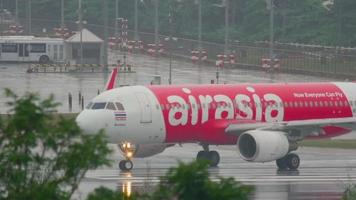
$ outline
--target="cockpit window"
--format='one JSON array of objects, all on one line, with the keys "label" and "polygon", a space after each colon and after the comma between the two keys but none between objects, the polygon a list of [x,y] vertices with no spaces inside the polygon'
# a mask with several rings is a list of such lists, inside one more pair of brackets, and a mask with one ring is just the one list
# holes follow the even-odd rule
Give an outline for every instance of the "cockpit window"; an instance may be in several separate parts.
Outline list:
[{"label": "cockpit window", "polygon": [[106,105],[106,109],[111,110],[116,110],[116,108],[114,104],[115,103],[110,102]]},{"label": "cockpit window", "polygon": [[104,109],[107,103],[105,102],[97,102],[99,103],[94,103],[94,104],[91,109],[95,110],[96,109]]},{"label": "cockpit window", "polygon": [[118,102],[115,103],[118,110],[125,110],[122,104]]},{"label": "cockpit window", "polygon": [[84,108],[89,109],[90,109],[93,104],[91,101],[89,104],[88,103],[86,107]]}]

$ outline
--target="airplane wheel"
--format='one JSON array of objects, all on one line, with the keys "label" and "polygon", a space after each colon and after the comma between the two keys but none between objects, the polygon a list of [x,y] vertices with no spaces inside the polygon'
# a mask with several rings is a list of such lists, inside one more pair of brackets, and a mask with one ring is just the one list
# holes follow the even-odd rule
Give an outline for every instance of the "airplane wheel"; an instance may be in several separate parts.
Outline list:
[{"label": "airplane wheel", "polygon": [[300,159],[298,155],[293,153],[290,153],[292,154],[288,154],[286,157],[286,160],[288,167],[290,170],[294,170],[298,169],[298,168],[300,164]]},{"label": "airplane wheel", "polygon": [[211,167],[215,167],[219,164],[220,158],[219,153],[216,151],[210,151],[209,154],[210,165]]},{"label": "airplane wheel", "polygon": [[210,152],[203,151],[199,151],[197,155],[197,160],[205,160],[209,161],[209,165],[212,167],[214,167],[218,165],[220,160],[220,157],[218,152],[216,151],[208,151]]},{"label": "airplane wheel", "polygon": [[195,159],[200,160],[209,160],[209,152],[203,151],[199,151],[197,155],[197,158]]},{"label": "airplane wheel", "polygon": [[123,171],[129,171],[133,168],[133,164],[131,160],[121,160],[119,163],[119,168]]},{"label": "airplane wheel", "polygon": [[286,170],[288,168],[287,161],[286,157],[282,157],[284,158],[277,159],[276,162],[277,165],[280,170]]}]

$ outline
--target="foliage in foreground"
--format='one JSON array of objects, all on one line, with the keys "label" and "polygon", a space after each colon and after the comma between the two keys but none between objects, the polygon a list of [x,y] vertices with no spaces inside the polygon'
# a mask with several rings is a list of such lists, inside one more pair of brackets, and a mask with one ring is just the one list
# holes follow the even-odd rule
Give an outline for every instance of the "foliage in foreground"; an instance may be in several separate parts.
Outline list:
[{"label": "foliage in foreground", "polygon": [[109,160],[107,157],[110,152],[107,146],[103,133],[92,136],[83,134],[73,119],[57,118],[53,118],[53,113],[58,104],[54,102],[53,96],[41,101],[37,94],[27,94],[20,98],[11,91],[6,89],[6,96],[12,99],[6,104],[11,108],[9,111],[10,115],[4,119],[0,119],[0,199],[25,199],[29,200],[34,199],[39,200],[46,199],[57,200],[70,199],[73,194],[77,189],[86,172],[90,169],[94,169],[104,165],[109,165]]},{"label": "foliage in foreground", "polygon": [[356,186],[355,184],[351,184],[349,185],[348,185],[343,194],[343,198],[341,199],[346,200],[356,200]]},{"label": "foliage in foreground", "polygon": [[238,199],[239,200],[244,200],[248,198],[248,194],[252,192],[252,187],[242,185],[238,182],[231,178],[219,178],[219,181],[213,181],[209,178],[208,167],[208,162],[193,162],[189,164],[180,163],[178,168],[172,168],[167,172],[166,176],[162,178],[159,185],[157,189],[151,198],[155,200],[164,199],[195,200],[196,199],[213,200],[217,199],[232,200]]},{"label": "foliage in foreground", "polygon": [[210,200],[222,199],[227,200],[244,200],[248,199],[248,195],[252,192],[253,188],[249,186],[243,186],[232,178],[220,178],[219,181],[214,182],[209,178],[208,165],[206,162],[194,162],[186,164],[181,162],[177,168],[171,168],[164,177],[161,178],[160,182],[155,191],[151,194],[144,194],[129,196],[121,192],[114,191],[102,187],[97,189],[89,195],[87,200],[98,200],[102,199],[109,200],[136,200],[140,199],[163,200],[161,199],[170,200],[195,200],[199,199]]}]

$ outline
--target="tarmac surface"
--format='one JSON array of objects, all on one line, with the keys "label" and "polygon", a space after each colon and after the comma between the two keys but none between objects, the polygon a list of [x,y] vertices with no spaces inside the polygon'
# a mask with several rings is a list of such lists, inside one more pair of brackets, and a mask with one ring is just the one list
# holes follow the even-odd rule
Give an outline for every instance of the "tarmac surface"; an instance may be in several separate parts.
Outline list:
[{"label": "tarmac surface", "polygon": [[[212,179],[216,181],[218,177],[232,177],[245,184],[254,186],[254,191],[250,199],[273,200],[295,199],[332,200],[341,199],[343,191],[347,188],[348,185],[356,182],[356,150],[325,149],[301,147],[295,152],[301,157],[301,165],[298,171],[278,171],[274,162],[262,163],[252,163],[242,160],[239,155],[235,146],[211,146],[211,148],[219,152],[221,159],[220,163],[218,167],[209,169],[210,174]],[[100,186],[104,186],[126,192],[140,191],[138,192],[151,191],[158,182],[160,177],[165,175],[169,168],[177,166],[178,161],[189,162],[195,159],[197,152],[201,150],[200,145],[190,144],[184,144],[182,147],[176,146],[168,148],[162,153],[152,157],[143,159],[134,159],[134,169],[129,173],[121,173],[117,165],[117,163],[123,158],[117,149],[112,156],[113,161],[113,167],[88,172],[85,179],[79,187],[79,191],[76,193],[75,198],[83,198],[89,192]]]},{"label": "tarmac surface", "polygon": [[[274,163],[248,163],[239,158],[236,147],[232,146],[224,147],[210,147],[219,151],[221,158],[221,162],[218,168],[209,169],[211,176],[214,180],[218,177],[232,177],[241,182],[255,187],[255,191],[250,199],[339,199],[348,184],[356,182],[356,150],[323,149],[313,148],[299,148],[298,152],[301,158],[301,165],[299,171],[287,172],[278,172]],[[59,112],[69,112],[68,103],[68,93],[73,95],[73,112],[80,112],[78,96],[79,92],[83,95],[86,103],[104,88],[108,75],[104,73],[67,73],[31,74],[25,73],[29,64],[0,64],[0,88],[9,88],[20,95],[26,92],[38,92],[42,98],[51,94],[55,94],[55,99],[62,104],[58,109]],[[87,194],[100,186],[104,186],[114,189],[129,191],[150,191],[158,183],[159,177],[163,176],[169,168],[177,166],[177,160],[188,162],[195,159],[197,152],[201,150],[201,146],[190,144],[184,144],[183,147],[175,146],[167,149],[161,154],[145,159],[134,159],[134,170],[130,173],[120,173],[117,164],[122,155],[116,150],[113,156],[114,162],[113,167],[88,172],[78,191],[73,199],[84,199]],[[128,56],[127,62],[133,66],[132,69],[137,73],[119,73],[118,85],[127,85],[150,84],[154,76],[161,76],[163,84],[168,84],[169,62],[167,58],[156,59],[151,56]],[[266,82],[299,82],[336,81],[336,79],[302,75],[276,73],[272,74],[261,71],[242,70],[225,67],[219,70],[219,83]],[[209,84],[212,79],[216,80],[216,67],[212,66],[198,65],[182,61],[172,61],[172,84],[179,84],[194,83],[199,84],[204,83]],[[4,103],[8,101],[3,92],[0,92],[0,113],[6,113],[9,108]],[[118,59],[123,60],[121,55],[110,55],[110,64],[116,63]]]},{"label": "tarmac surface", "polygon": [[[71,93],[73,100],[73,107],[72,112],[78,112],[82,109],[79,105],[78,95],[79,91],[84,97],[84,104],[88,103],[91,99],[97,95],[98,91],[102,91],[109,75],[108,73],[25,73],[30,64],[8,64],[2,63],[0,66],[0,88],[10,88],[18,94],[23,94],[27,92],[37,92],[43,97],[47,97],[51,94],[55,94],[55,99],[62,104],[57,110],[62,113],[70,112],[68,105],[68,94]],[[157,59],[153,57],[144,55],[127,55],[127,63],[133,66],[132,69],[137,73],[119,73],[117,85],[149,85],[155,76],[161,76],[161,84],[168,84],[169,70],[169,59],[165,58]],[[257,71],[234,69],[225,67],[219,70],[219,83],[237,83],[248,82],[252,83],[273,82],[298,82],[335,81],[335,79],[303,75],[275,73],[273,74],[262,71]],[[207,66],[203,63],[200,65],[194,65],[190,62],[172,60],[172,84],[203,84],[201,83],[210,84],[211,80],[216,80],[216,74],[217,68],[213,66]],[[5,113],[8,109],[4,104],[8,101],[5,97],[4,92],[0,91],[0,113]],[[109,60],[109,64],[114,64],[119,58],[123,63],[123,55],[110,54]]]}]

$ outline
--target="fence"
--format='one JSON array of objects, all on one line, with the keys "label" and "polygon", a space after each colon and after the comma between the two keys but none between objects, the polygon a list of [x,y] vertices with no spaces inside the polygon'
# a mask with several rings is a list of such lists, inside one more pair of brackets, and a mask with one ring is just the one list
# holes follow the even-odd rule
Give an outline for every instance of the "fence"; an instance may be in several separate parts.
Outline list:
[{"label": "fence", "polygon": [[[279,59],[281,71],[290,72],[294,72],[321,75],[338,76],[348,78],[352,78],[356,77],[356,48],[330,47],[326,47],[315,45],[291,44],[287,44],[277,43],[275,47],[275,58]],[[238,43],[232,41],[229,45],[230,52],[235,55],[235,64],[230,64],[230,67],[242,67],[254,69],[262,69],[262,58],[269,58],[269,53],[268,42]],[[192,50],[197,49],[198,45],[198,40],[179,38],[173,41],[167,40],[168,36],[160,35],[159,38],[161,44],[163,44],[166,50],[170,49],[174,55],[185,58],[190,59]],[[218,54],[223,54],[225,45],[211,42],[202,42],[202,48],[207,51],[208,62],[215,63]],[[59,24],[50,21],[38,20],[34,22],[33,30],[40,34],[43,27],[47,27],[48,32],[52,31],[54,27]],[[154,43],[154,34],[150,33],[140,32],[139,37],[145,44]],[[101,37],[103,37],[103,26],[99,25],[88,24],[86,27]],[[72,22],[66,23],[72,30],[76,29],[76,24]],[[109,37],[114,35],[115,30],[109,27]],[[133,32],[129,30],[129,38],[132,38]]]}]

